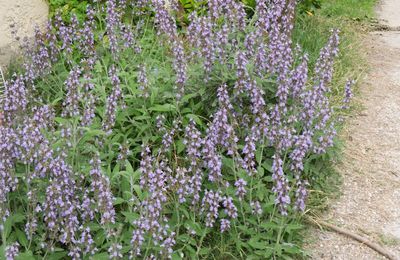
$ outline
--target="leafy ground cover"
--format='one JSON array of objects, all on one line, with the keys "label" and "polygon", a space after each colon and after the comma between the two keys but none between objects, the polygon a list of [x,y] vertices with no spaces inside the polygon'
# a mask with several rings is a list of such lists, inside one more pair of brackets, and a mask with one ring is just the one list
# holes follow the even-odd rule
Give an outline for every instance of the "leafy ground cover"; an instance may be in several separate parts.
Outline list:
[{"label": "leafy ground cover", "polygon": [[[33,259],[37,258],[60,259],[180,258],[251,259],[285,258],[304,256],[301,246],[302,214],[306,208],[307,188],[323,188],[329,175],[326,167],[335,155],[334,142],[340,114],[346,113],[351,95],[352,81],[346,81],[356,75],[351,27],[343,26],[343,19],[326,17],[326,10],[296,14],[296,1],[280,1],[267,5],[265,1],[258,1],[251,16],[246,11],[248,7],[236,1],[210,1],[184,17],[180,6],[168,5],[163,1],[120,1],[110,0],[91,4],[85,14],[64,19],[56,14],[45,32],[37,31],[33,46],[22,43],[26,52],[23,64],[10,72],[5,84],[0,131],[0,181],[1,251],[9,258]],[[339,33],[337,27],[344,29],[343,51],[339,54]]]}]

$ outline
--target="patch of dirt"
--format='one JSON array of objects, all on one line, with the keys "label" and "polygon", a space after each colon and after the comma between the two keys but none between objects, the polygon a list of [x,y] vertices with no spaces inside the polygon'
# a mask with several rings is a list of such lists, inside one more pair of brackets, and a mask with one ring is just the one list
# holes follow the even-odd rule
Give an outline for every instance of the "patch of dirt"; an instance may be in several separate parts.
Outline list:
[{"label": "patch of dirt", "polygon": [[[348,126],[343,135],[346,141],[343,162],[337,167],[343,178],[342,195],[337,201],[333,201],[331,208],[321,219],[364,236],[388,249],[393,255],[400,259],[400,31],[369,33],[364,45],[371,68],[361,88],[358,102],[362,104],[364,110],[349,121]],[[311,235],[315,241],[310,247],[312,259],[333,259],[337,260],[358,259],[386,259],[370,248],[356,241],[333,232],[314,229]],[[391,26],[400,26],[400,0],[388,0],[383,2],[379,15]]]},{"label": "patch of dirt", "polygon": [[399,10],[400,6],[399,0],[383,0],[385,1],[381,1],[381,3],[377,10],[377,13],[381,20],[381,23],[392,27],[399,26],[400,24],[400,14],[399,16],[400,8]]},{"label": "patch of dirt", "polygon": [[18,49],[18,44],[12,39],[11,34],[10,24],[15,23],[18,29],[18,35],[22,38],[26,36],[31,37],[32,36],[36,25],[41,26],[47,21],[48,13],[48,7],[45,0],[0,0],[0,66],[4,66],[7,65],[11,58]]}]

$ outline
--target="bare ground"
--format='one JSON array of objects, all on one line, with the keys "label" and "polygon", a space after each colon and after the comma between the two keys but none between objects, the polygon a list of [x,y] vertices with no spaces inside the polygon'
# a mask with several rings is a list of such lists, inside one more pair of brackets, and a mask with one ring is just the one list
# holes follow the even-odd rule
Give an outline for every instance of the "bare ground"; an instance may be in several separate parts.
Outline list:
[{"label": "bare ground", "polygon": [[48,7],[45,0],[0,0],[0,66],[7,65],[11,58],[18,49],[17,43],[12,39],[11,35],[10,24],[15,23],[18,29],[18,33],[21,38],[26,37],[32,37],[35,25],[41,26],[47,21]]},{"label": "bare ground", "polygon": [[[351,119],[343,136],[346,140],[346,145],[343,162],[337,167],[343,178],[342,195],[337,201],[333,201],[331,208],[322,218],[327,221],[366,237],[375,242],[384,246],[396,257],[400,260],[400,31],[372,33],[366,38],[364,46],[371,68],[360,89],[359,101],[364,109]],[[323,231],[314,229],[311,236],[315,239],[310,248],[312,259],[361,259],[385,259],[367,246],[331,231]],[[378,13],[384,24],[395,27],[400,26],[400,0],[387,0],[382,3]]]}]

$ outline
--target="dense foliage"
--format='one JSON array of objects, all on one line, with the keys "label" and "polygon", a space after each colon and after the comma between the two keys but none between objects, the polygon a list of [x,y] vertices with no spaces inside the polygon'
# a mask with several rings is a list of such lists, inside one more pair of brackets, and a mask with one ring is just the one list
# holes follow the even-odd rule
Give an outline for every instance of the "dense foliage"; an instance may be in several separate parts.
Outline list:
[{"label": "dense foliage", "polygon": [[[50,16],[54,16],[56,14],[60,15],[64,18],[70,19],[72,13],[80,18],[85,17],[86,5],[97,1],[93,0],[49,0]],[[179,0],[178,3],[180,6],[180,10],[184,12],[183,15],[186,16],[190,15],[190,13],[202,7],[207,7],[207,1],[191,0]],[[312,13],[316,9],[320,9],[323,0],[300,0],[299,3],[299,10],[302,12]],[[245,6],[246,11],[252,15],[256,6],[256,0],[240,0]]]},{"label": "dense foliage", "polygon": [[25,42],[26,57],[22,70],[7,81],[1,105],[0,146],[0,213],[1,249],[10,260],[17,255],[26,259],[41,257],[52,259],[71,258],[117,259],[124,258],[174,258],[263,259],[292,256],[300,253],[298,238],[293,231],[302,228],[295,219],[306,208],[307,188],[312,163],[332,147],[335,134],[335,110],[345,109],[351,96],[351,81],[346,85],[342,107],[333,108],[329,96],[335,58],[338,54],[339,32],[335,29],[321,50],[313,71],[309,73],[308,56],[292,39],[296,1],[257,1],[253,17],[247,17],[244,5],[233,0],[210,0],[200,12],[193,12],[188,18],[188,23],[180,22],[180,6],[159,0],[147,1],[109,0],[88,7],[85,18],[80,20],[73,14],[68,22],[56,15],[44,33],[37,29],[34,45],[28,47]]}]

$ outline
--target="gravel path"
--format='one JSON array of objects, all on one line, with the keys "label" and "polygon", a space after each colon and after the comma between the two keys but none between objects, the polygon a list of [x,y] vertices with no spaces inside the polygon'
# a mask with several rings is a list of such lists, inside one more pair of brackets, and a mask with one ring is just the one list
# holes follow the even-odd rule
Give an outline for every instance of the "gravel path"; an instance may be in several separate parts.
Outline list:
[{"label": "gravel path", "polygon": [[[323,216],[324,220],[364,236],[385,247],[400,260],[400,30],[389,32],[375,32],[370,34],[365,41],[365,47],[371,68],[361,88],[360,102],[363,107],[363,111],[350,120],[349,125],[343,135],[346,140],[344,160],[338,168],[343,177],[342,195],[338,200],[333,202],[331,209]],[[385,259],[366,246],[336,233],[328,231],[312,230],[312,236],[315,240],[311,247],[311,259],[358,259]],[[384,0],[377,11],[381,23],[393,27],[400,27],[400,0]]]},{"label": "gravel path", "polygon": [[26,36],[30,37],[33,33],[35,25],[42,25],[47,21],[48,7],[45,0],[0,0],[0,66],[7,65],[12,56],[18,48],[17,44],[11,39],[10,24],[15,23],[18,28],[19,36],[22,38]]}]

